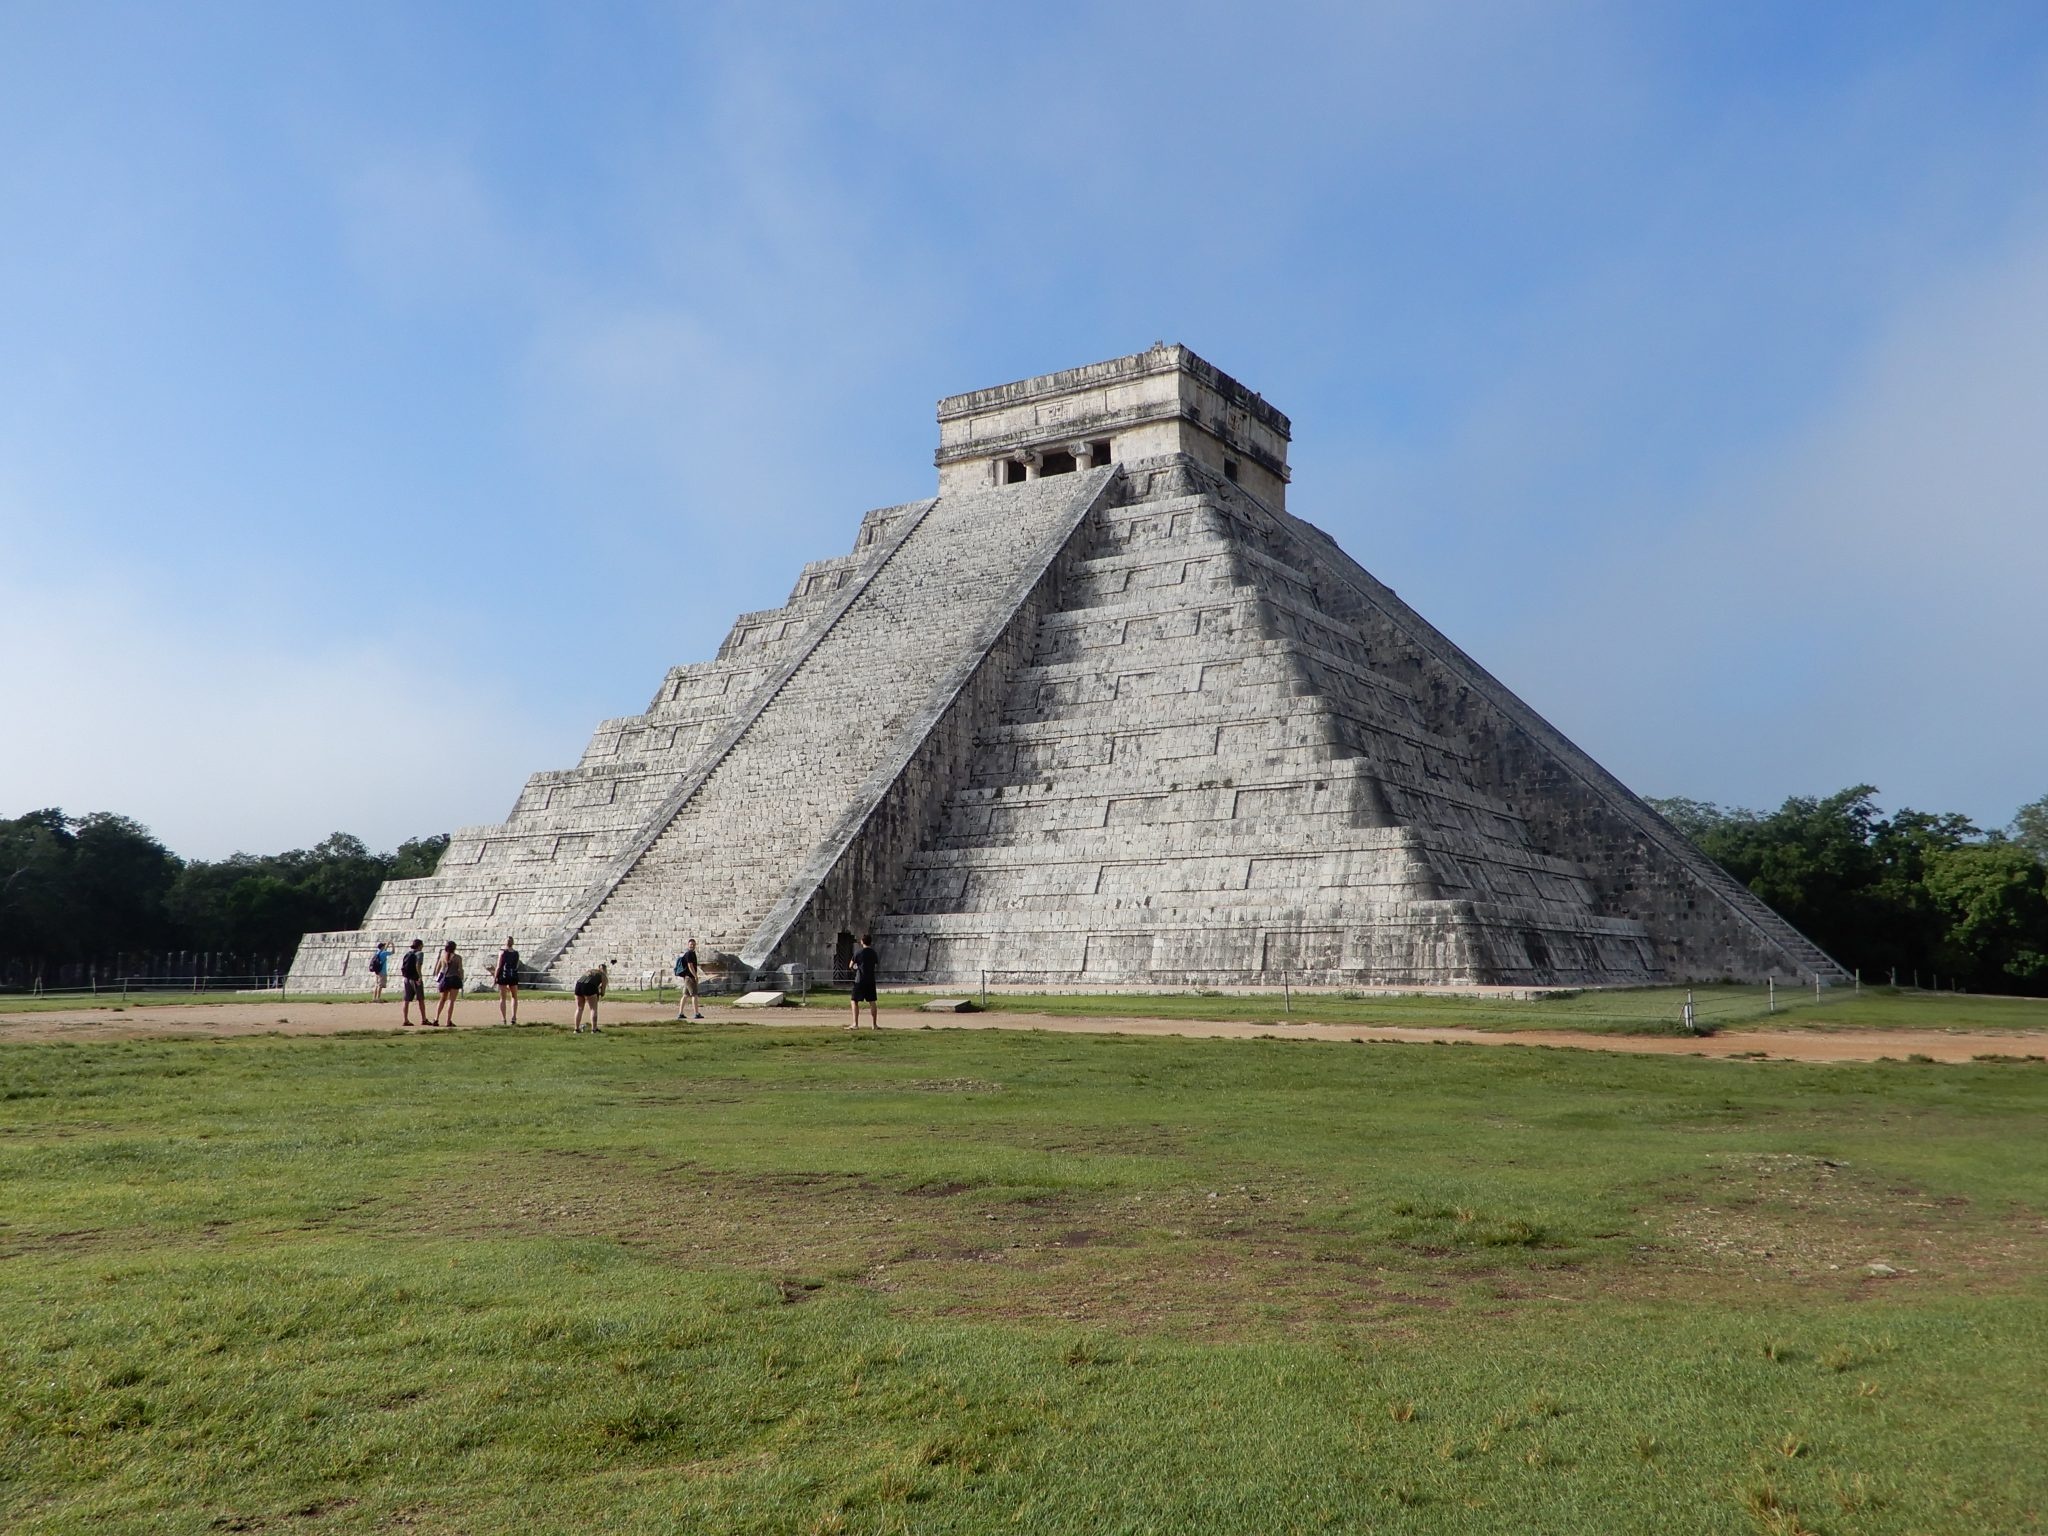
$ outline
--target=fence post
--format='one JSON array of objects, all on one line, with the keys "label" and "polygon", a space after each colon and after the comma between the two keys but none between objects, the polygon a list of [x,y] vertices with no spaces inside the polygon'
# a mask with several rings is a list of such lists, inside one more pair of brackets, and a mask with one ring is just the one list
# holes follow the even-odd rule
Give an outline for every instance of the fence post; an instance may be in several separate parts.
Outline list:
[{"label": "fence post", "polygon": [[1284,969],[1282,970],[1284,1011],[1291,1014],[1291,987],[1289,979],[1289,973]]},{"label": "fence post", "polygon": [[987,970],[983,966],[980,970],[980,1002],[983,1012],[987,1010]]},{"label": "fence post", "polygon": [[1697,1034],[1694,997],[1693,991],[1689,988],[1682,1012],[1683,1025],[1687,1034]]},{"label": "fence post", "polygon": [[1814,987],[1816,1003],[1821,1000],[1822,990],[1822,979],[1820,973],[1816,972],[1814,975]]},{"label": "fence post", "polygon": [[1767,1013],[1775,1014],[1775,981],[1774,977],[1767,977]]}]

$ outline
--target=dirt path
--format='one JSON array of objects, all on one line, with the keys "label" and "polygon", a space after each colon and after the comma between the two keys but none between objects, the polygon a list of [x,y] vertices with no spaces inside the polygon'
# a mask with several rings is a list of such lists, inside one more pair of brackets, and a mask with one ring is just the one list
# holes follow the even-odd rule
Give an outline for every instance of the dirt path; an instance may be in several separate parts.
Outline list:
[{"label": "dirt path", "polygon": [[[1730,1030],[1704,1039],[1583,1033],[1563,1030],[1494,1031],[1465,1028],[1193,1021],[1134,1017],[1070,1017],[1013,1012],[934,1016],[905,1009],[883,1009],[885,1029],[947,1028],[1033,1030],[1081,1034],[1111,1033],[1186,1037],[1542,1046],[1644,1054],[1833,1062],[1924,1056],[1940,1062],[1964,1062],[1980,1055],[2048,1055],[2048,1031],[1852,1030]],[[397,1004],[258,1002],[198,1005],[173,1004],[0,1014],[0,1042],[229,1037],[261,1034],[324,1035],[363,1031],[400,1032]],[[805,1027],[842,1023],[837,1010],[753,1012],[708,1004],[707,1021]],[[603,1010],[608,1024],[671,1020],[673,1004],[617,1003]],[[473,999],[461,1004],[459,1029],[499,1027],[495,1000]],[[525,1021],[567,1027],[572,1005],[554,999],[526,1004]]]}]

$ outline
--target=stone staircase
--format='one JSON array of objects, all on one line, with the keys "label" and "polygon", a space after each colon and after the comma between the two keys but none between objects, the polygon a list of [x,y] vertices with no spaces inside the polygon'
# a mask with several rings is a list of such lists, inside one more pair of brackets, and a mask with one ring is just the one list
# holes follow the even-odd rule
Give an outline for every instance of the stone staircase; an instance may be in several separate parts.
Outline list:
[{"label": "stone staircase", "polygon": [[713,661],[671,667],[644,713],[600,722],[577,767],[533,774],[503,823],[457,828],[432,877],[387,882],[378,892],[359,930],[306,936],[288,984],[303,990],[346,987],[379,937],[404,944],[417,934],[433,947],[453,937],[464,949],[494,952],[509,934],[533,960],[535,940],[563,926],[597,880],[626,852],[717,741],[824,619],[844,589],[876,561],[904,526],[931,504],[927,501],[873,510],[863,517],[850,554],[804,565],[784,606],[738,616]]},{"label": "stone staircase", "polygon": [[903,521],[887,547],[846,581],[825,613],[627,847],[585,892],[557,935],[538,949],[537,964],[559,979],[609,960],[630,971],[664,963],[692,935],[706,948],[764,962],[781,936],[760,931],[838,831],[857,832],[845,823],[888,764],[913,749],[932,724],[934,700],[963,657],[1008,622],[1019,593],[1057,553],[1114,473],[1107,469],[983,491],[948,494]]}]

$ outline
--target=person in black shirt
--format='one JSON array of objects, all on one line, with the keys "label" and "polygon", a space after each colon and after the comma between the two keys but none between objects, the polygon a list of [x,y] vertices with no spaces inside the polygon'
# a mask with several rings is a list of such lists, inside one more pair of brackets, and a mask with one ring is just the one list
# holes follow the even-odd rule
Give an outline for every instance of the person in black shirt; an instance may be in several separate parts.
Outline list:
[{"label": "person in black shirt", "polygon": [[[494,978],[499,990],[501,1023],[517,1024],[517,1016],[519,979],[521,961],[512,936],[508,936],[495,968]],[[507,1001],[510,1005],[510,1015],[507,1019]]]},{"label": "person in black shirt", "polygon": [[877,1007],[877,977],[879,957],[868,934],[862,934],[859,948],[853,954],[850,962],[854,976],[852,991],[852,1022],[848,1028],[858,1030],[861,1004],[867,1002],[872,1027],[879,1031]]},{"label": "person in black shirt", "polygon": [[688,940],[687,948],[675,963],[675,974],[679,980],[679,1009],[676,1019],[681,1020],[694,1009],[694,1019],[703,1019],[699,997],[699,983],[700,969],[695,938]]},{"label": "person in black shirt", "polygon": [[403,995],[402,1022],[407,1028],[412,1026],[410,1011],[413,1002],[418,1001],[420,1008],[420,1025],[425,1026],[431,1023],[426,1013],[423,968],[423,941],[416,938],[401,960],[400,967]]}]

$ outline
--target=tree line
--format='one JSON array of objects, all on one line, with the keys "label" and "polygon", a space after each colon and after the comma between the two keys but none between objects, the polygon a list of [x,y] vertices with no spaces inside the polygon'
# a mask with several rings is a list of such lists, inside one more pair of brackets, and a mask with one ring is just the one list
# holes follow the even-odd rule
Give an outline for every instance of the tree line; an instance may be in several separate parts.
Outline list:
[{"label": "tree line", "polygon": [[264,855],[238,853],[217,861],[181,859],[132,818],[104,812],[74,817],[52,807],[0,822],[0,982],[20,987],[39,979],[54,987],[90,968],[111,976],[143,957],[185,952],[213,956],[212,970],[248,973],[288,962],[303,932],[356,928],[383,880],[432,874],[449,839],[446,834],[404,841],[395,852],[373,853],[360,838],[338,831],[311,848]]},{"label": "tree line", "polygon": [[1982,992],[2048,995],[2048,796],[2022,807],[2008,827],[1986,831],[1961,815],[1903,809],[1887,817],[1877,808],[1875,787],[1860,784],[1823,798],[1795,797],[1769,813],[1680,798],[1649,802],[1708,854],[1843,965],[1861,971],[1865,982],[1931,983]]}]

